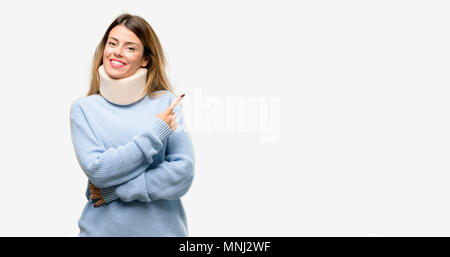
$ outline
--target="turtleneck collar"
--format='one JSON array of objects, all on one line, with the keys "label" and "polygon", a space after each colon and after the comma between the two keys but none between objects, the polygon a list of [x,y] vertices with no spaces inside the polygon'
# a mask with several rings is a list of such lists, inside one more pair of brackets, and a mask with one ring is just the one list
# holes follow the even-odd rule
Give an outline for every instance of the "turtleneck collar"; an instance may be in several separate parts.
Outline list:
[{"label": "turtleneck collar", "polygon": [[147,72],[147,68],[141,68],[136,71],[133,75],[120,79],[115,79],[110,77],[106,72],[102,63],[98,70],[100,80],[100,84],[99,89],[102,96],[109,101],[115,104],[122,105],[126,105],[131,104],[138,101],[144,97],[147,93],[146,78]]}]

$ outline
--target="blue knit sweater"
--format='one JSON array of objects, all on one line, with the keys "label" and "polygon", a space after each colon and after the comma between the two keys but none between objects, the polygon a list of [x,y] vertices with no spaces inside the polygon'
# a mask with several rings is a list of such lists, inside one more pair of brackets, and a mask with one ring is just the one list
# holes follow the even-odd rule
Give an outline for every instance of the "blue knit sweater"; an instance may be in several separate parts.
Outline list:
[{"label": "blue knit sweater", "polygon": [[[194,153],[191,138],[186,128],[180,103],[174,110],[179,125],[173,132],[168,125],[156,115],[164,111],[177,96],[168,91],[155,99],[147,95],[137,102],[127,105],[117,105],[108,101],[100,95],[92,95],[78,98],[72,103],[70,113],[71,137],[77,159],[88,180],[86,191],[87,202],[78,223],[80,230],[79,236],[188,236],[187,222],[184,209],[180,198],[187,193],[193,181],[194,175]],[[99,188],[106,203],[98,207],[93,206],[94,202],[90,197],[89,186],[90,182]]]}]

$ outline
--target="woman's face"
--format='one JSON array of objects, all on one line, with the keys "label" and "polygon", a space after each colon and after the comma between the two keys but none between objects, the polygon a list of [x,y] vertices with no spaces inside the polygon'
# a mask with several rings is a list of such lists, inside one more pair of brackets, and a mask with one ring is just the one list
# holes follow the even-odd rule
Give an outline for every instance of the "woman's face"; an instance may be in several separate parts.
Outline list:
[{"label": "woman's face", "polygon": [[144,47],[142,43],[139,39],[133,32],[123,25],[116,25],[110,32],[105,47],[103,55],[103,63],[106,73],[111,77],[115,79],[121,79],[133,75],[138,69],[147,66],[148,60],[144,59],[143,56]]}]

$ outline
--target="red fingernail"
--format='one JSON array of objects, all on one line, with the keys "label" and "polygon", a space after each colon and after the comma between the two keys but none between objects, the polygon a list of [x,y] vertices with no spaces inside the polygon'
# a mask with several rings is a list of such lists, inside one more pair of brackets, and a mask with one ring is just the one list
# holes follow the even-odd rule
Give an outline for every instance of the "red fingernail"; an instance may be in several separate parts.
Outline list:
[{"label": "red fingernail", "polygon": [[185,95],[186,94],[182,94],[181,97],[184,97]]}]

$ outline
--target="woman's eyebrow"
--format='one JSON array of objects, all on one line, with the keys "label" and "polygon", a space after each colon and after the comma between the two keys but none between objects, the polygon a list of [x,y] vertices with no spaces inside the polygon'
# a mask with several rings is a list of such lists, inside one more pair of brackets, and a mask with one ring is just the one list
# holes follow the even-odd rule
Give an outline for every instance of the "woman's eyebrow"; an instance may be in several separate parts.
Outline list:
[{"label": "woman's eyebrow", "polygon": [[[133,42],[129,41],[131,42],[127,42],[124,44],[133,44],[137,45],[137,43]],[[115,38],[110,36],[110,38],[115,39],[113,40],[119,41],[119,40]]]}]

